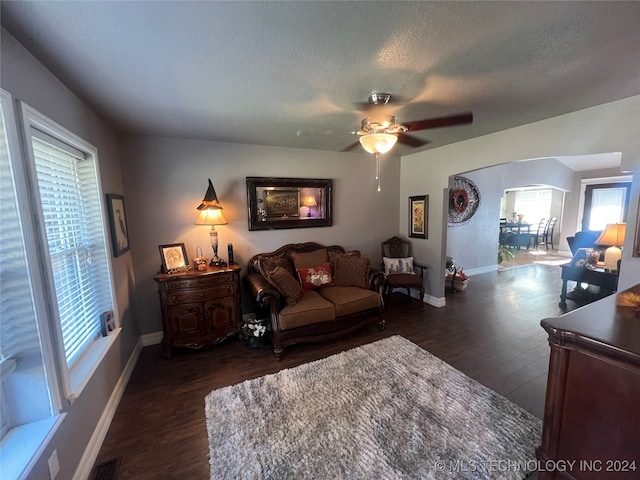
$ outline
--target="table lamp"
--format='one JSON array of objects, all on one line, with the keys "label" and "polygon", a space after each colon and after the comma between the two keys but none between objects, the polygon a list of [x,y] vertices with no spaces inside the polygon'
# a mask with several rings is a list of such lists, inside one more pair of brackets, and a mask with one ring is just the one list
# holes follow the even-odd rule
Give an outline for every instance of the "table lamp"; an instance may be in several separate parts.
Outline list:
[{"label": "table lamp", "polygon": [[210,178],[208,188],[202,203],[196,208],[201,212],[196,221],[196,225],[211,225],[210,235],[211,243],[214,255],[209,265],[212,266],[226,266],[226,262],[218,257],[218,236],[214,226],[219,225],[224,225],[228,223],[222,214],[223,209],[218,200],[214,189]]},{"label": "table lamp", "polygon": [[594,243],[602,246],[606,246],[610,247],[606,249],[604,258],[605,268],[610,271],[618,271],[618,261],[621,259],[622,253],[620,248],[624,243],[626,231],[626,223],[615,223],[613,224],[607,224],[606,227],[602,233]]},{"label": "table lamp", "polygon": [[315,197],[310,195],[303,198],[303,206],[306,206],[308,211],[307,216],[307,217],[311,217],[312,216],[311,211],[311,207],[316,207],[317,203]]}]

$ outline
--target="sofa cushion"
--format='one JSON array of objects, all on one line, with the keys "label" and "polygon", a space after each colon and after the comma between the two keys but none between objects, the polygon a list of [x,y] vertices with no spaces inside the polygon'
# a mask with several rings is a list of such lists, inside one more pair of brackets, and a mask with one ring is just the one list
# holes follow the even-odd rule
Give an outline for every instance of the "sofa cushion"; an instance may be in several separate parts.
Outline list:
[{"label": "sofa cushion", "polygon": [[336,314],[335,305],[317,293],[317,291],[305,290],[299,301],[294,306],[286,306],[279,312],[279,322],[281,331],[287,330],[316,323],[327,322],[335,320]]},{"label": "sofa cushion", "polygon": [[334,286],[348,287],[350,286],[368,289],[368,278],[370,267],[370,260],[364,257],[344,255],[336,259],[336,267],[334,271]]},{"label": "sofa cushion", "polygon": [[295,279],[296,275],[291,266],[291,263],[287,256],[283,254],[275,256],[261,256],[257,262],[260,273],[277,289],[279,286],[270,279],[270,275],[277,267],[281,267],[287,270]]},{"label": "sofa cushion", "polygon": [[413,257],[397,258],[383,257],[385,275],[394,274],[414,274],[413,265]]},{"label": "sofa cushion", "polygon": [[317,266],[328,262],[328,254],[326,248],[321,248],[323,249],[318,249],[311,252],[292,252],[291,256],[295,269],[308,268]]},{"label": "sofa cushion", "polygon": [[297,279],[286,269],[278,265],[271,273],[268,280],[272,281],[278,290],[285,298],[288,305],[295,305],[300,298],[302,297],[303,291],[302,287]]},{"label": "sofa cushion", "polygon": [[335,286],[322,288],[318,290],[319,294],[331,302],[335,307],[335,312],[337,318],[366,310],[381,307],[381,302],[380,296],[377,292],[357,287],[337,287]]},{"label": "sofa cushion", "polygon": [[343,257],[343,256],[358,257],[362,254],[357,250],[353,250],[345,253],[335,250],[328,249],[328,259],[331,265],[332,273],[333,271],[335,275],[337,264],[337,259]]},{"label": "sofa cushion", "polygon": [[329,262],[325,262],[324,264],[309,268],[298,268],[297,270],[300,281],[304,290],[310,290],[322,287],[331,286],[333,285],[333,278]]}]

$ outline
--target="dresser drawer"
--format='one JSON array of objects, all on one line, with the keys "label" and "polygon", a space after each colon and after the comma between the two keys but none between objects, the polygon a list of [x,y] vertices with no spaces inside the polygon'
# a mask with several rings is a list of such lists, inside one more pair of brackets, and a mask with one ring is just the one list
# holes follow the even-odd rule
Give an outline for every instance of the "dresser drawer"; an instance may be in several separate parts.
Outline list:
[{"label": "dresser drawer", "polygon": [[178,279],[168,282],[166,286],[167,291],[169,292],[181,289],[204,288],[208,288],[213,286],[233,283],[234,275],[231,271],[230,273],[219,274],[205,277],[195,278]]},{"label": "dresser drawer", "polygon": [[176,305],[188,303],[194,303],[206,301],[234,295],[234,283],[230,283],[225,285],[220,285],[212,288],[202,289],[183,290],[173,291],[167,294],[167,301],[168,305]]}]

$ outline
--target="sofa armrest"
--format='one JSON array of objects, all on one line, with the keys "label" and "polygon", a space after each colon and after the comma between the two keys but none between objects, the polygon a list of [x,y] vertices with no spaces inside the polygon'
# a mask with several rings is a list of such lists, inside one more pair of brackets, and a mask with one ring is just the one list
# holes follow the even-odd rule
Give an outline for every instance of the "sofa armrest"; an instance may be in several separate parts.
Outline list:
[{"label": "sofa armrest", "polygon": [[260,307],[270,307],[273,305],[277,311],[280,304],[281,294],[268,282],[264,276],[256,272],[249,272],[244,278],[244,282],[251,295]]}]

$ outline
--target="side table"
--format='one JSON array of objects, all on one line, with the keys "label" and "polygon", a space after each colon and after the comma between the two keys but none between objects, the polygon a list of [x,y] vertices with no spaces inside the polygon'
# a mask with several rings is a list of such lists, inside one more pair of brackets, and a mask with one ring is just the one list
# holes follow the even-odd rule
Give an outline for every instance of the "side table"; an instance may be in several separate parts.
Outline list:
[{"label": "side table", "polygon": [[183,347],[198,349],[210,346],[221,342],[230,336],[239,332],[241,324],[240,282],[239,275],[241,269],[237,264],[226,267],[210,267],[205,271],[192,271],[184,273],[166,274],[157,274],[154,279],[157,283],[162,317],[163,331],[162,350],[165,357],[170,359],[173,347]]},{"label": "side table", "polygon": [[580,283],[586,283],[592,285],[598,286],[607,290],[612,293],[617,291],[618,277],[618,273],[608,272],[601,268],[593,269],[568,265],[561,265],[562,271],[561,276],[563,282],[562,287],[559,306],[565,310],[567,306],[566,302],[567,296],[567,281],[571,280]]}]

